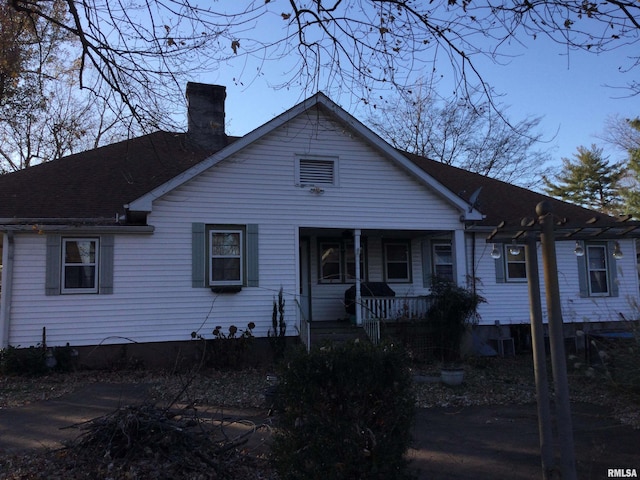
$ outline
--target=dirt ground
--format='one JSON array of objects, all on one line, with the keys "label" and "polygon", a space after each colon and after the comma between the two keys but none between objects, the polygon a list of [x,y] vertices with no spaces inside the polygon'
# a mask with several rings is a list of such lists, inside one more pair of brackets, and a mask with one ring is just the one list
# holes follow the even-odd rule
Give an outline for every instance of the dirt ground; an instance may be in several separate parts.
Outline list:
[{"label": "dirt ground", "polygon": [[[519,405],[438,407],[418,409],[413,430],[414,440],[413,447],[408,453],[413,470],[419,479],[542,479],[538,434],[536,404]],[[0,457],[23,452],[58,448],[64,441],[76,438],[79,429],[69,427],[109,413],[119,406],[145,400],[148,394],[142,384],[97,384],[89,385],[56,399],[33,402],[23,406],[0,409]],[[572,403],[572,410],[578,479],[608,479],[608,469],[619,468],[640,470],[640,430],[619,424],[606,407],[585,403]],[[269,437],[278,416],[270,416],[266,409],[245,409],[223,410],[209,407],[209,412],[225,426],[227,435],[241,434],[248,428],[255,428],[255,433],[244,447],[249,454],[259,456],[268,450]],[[0,471],[0,478],[38,478],[12,476],[11,471]]]}]

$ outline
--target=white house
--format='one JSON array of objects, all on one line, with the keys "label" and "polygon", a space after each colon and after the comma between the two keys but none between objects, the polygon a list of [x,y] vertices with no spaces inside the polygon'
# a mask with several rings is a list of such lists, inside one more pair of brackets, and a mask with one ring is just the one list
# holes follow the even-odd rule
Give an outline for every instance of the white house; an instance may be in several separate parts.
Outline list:
[{"label": "white house", "polygon": [[[187,133],[158,132],[0,176],[0,247],[2,262],[0,309],[0,347],[34,345],[42,341],[45,327],[47,345],[89,346],[115,344],[189,341],[192,331],[209,336],[215,326],[243,328],[253,321],[255,336],[267,336],[274,297],[282,287],[289,335],[304,334],[309,323],[348,318],[344,293],[353,286],[359,307],[353,310],[357,323],[369,323],[372,316],[389,321],[406,313],[421,314],[433,275],[445,276],[477,289],[488,301],[481,308],[480,327],[526,325],[530,321],[524,254],[509,254],[509,245],[495,244],[502,254],[496,261],[486,237],[501,222],[516,226],[523,217],[533,217],[537,203],[547,199],[563,222],[561,241],[556,244],[564,322],[590,325],[637,317],[638,279],[634,239],[618,239],[623,258],[615,258],[611,232],[622,233],[614,219],[515,186],[396,150],[324,95],[317,94],[239,139],[224,135],[224,87],[191,83],[187,87],[190,126]],[[372,303],[360,282],[385,282],[395,293],[395,301]],[[575,256],[576,238],[587,254]],[[635,235],[633,228],[626,228],[625,235]]]}]

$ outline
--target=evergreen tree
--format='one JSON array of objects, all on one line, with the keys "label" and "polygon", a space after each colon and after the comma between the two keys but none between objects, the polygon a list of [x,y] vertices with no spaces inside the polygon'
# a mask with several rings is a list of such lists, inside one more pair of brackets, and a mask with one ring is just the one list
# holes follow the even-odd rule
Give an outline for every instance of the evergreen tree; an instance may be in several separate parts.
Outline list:
[{"label": "evergreen tree", "polygon": [[563,170],[554,180],[544,179],[546,193],[554,197],[595,210],[612,215],[620,214],[621,207],[621,200],[619,190],[619,183],[624,175],[624,167],[618,164],[609,164],[608,158],[603,157],[603,150],[594,145],[589,149],[583,146],[578,147],[578,153],[574,154],[574,160],[562,158]]},{"label": "evergreen tree", "polygon": [[640,117],[632,120],[627,120],[628,125],[632,130],[632,135],[629,136],[631,140],[627,147],[628,157],[626,173],[624,179],[623,185],[620,189],[620,193],[624,203],[623,210],[625,214],[630,214],[636,219],[640,219]]}]

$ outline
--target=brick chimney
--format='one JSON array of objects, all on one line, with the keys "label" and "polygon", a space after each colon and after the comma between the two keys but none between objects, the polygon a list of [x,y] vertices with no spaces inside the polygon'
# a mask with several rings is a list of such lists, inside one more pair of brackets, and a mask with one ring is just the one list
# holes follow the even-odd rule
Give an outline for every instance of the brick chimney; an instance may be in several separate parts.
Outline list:
[{"label": "brick chimney", "polygon": [[188,107],[188,122],[187,141],[191,146],[214,151],[220,150],[227,145],[227,138],[225,132],[225,106],[226,90],[224,86],[187,82],[186,94]]}]

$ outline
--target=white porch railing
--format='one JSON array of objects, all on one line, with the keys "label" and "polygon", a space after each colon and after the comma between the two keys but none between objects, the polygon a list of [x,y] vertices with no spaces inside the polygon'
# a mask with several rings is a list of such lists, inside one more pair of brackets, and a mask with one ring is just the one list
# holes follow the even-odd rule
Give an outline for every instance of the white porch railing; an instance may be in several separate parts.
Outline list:
[{"label": "white porch railing", "polygon": [[377,345],[380,341],[380,319],[376,318],[363,319],[362,326],[369,339],[373,345]]},{"label": "white porch railing", "polygon": [[432,301],[429,297],[361,297],[361,310],[362,326],[370,340],[374,345],[379,343],[380,339],[380,325],[381,321],[390,322],[401,320],[407,320],[423,318],[426,314]]},{"label": "white porch railing", "polygon": [[362,297],[361,301],[362,309],[362,318],[363,324],[367,321],[374,319],[389,321],[417,319],[425,316],[431,303],[431,298],[424,296],[420,297]]}]

